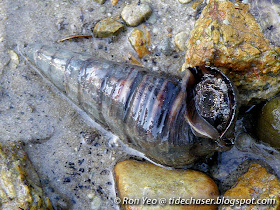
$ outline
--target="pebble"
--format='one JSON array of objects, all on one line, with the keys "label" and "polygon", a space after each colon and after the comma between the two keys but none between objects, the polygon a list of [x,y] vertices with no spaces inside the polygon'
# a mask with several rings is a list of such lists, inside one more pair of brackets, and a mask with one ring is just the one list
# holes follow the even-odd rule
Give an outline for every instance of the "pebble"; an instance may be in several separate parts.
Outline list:
[{"label": "pebble", "polygon": [[140,58],[141,58],[150,53],[149,48],[148,50],[148,46],[150,43],[150,34],[148,30],[144,36],[144,32],[138,29],[134,29],[130,35],[129,38],[130,43],[137,53],[139,57]]},{"label": "pebble", "polygon": [[112,5],[114,5],[115,6],[118,2],[118,0],[111,0]]},{"label": "pebble", "polygon": [[193,0],[179,0],[180,3],[185,4],[189,3]]},{"label": "pebble", "polygon": [[131,4],[124,7],[121,13],[121,16],[128,26],[137,26],[147,19],[152,14],[152,10],[150,6],[147,4],[141,3],[143,4]]},{"label": "pebble", "polygon": [[104,4],[106,0],[93,0],[96,2],[100,4]]},{"label": "pebble", "polygon": [[188,34],[187,33],[183,31],[184,32],[181,32],[175,35],[175,40],[174,38],[175,44],[181,51],[185,51],[187,49],[186,47],[186,43],[188,38]]},{"label": "pebble", "polygon": [[100,38],[111,37],[116,35],[121,31],[124,29],[124,25],[115,20],[111,18],[107,18],[98,22],[95,26],[93,30],[93,33],[95,37]]},{"label": "pebble", "polygon": [[[254,205],[242,206],[241,205],[242,209],[259,209],[259,207],[263,207],[260,209],[275,209],[275,210],[280,208],[280,183],[278,179],[273,175],[267,172],[265,168],[258,164],[252,164],[249,169],[248,172],[241,176],[238,180],[236,185],[232,188],[225,192],[224,196],[225,198],[248,199],[266,199],[270,198],[276,200],[275,205],[264,205],[258,206]],[[224,205],[219,209],[223,210],[236,209],[241,209],[239,205],[229,206]]]},{"label": "pebble", "polygon": [[14,67],[14,69],[18,66],[19,62],[19,58],[16,52],[15,54],[15,51],[11,50],[10,50],[9,49],[8,53],[10,57],[10,62],[13,69]]},{"label": "pebble", "polygon": [[171,38],[169,37],[167,37],[162,43],[160,47],[161,51],[164,55],[168,56],[172,55],[174,50],[172,45],[171,42]]},{"label": "pebble", "polygon": [[261,113],[259,117],[258,122],[257,129],[256,129],[258,136],[262,141],[267,143],[276,148],[280,148],[280,140],[279,142],[280,136],[280,97],[277,97],[267,102],[262,109]]},{"label": "pebble", "polygon": [[[150,163],[131,160],[127,160],[118,163],[115,167],[115,171],[116,183],[120,198],[138,198],[141,200],[142,198],[159,199],[164,198],[171,203],[173,198],[174,202],[176,198],[216,198],[219,193],[217,186],[213,180],[201,172],[190,170],[169,170]],[[169,206],[166,204],[163,209],[191,209],[189,208],[195,209],[199,207],[199,209],[216,209],[216,206],[206,205],[195,206],[185,205],[180,206],[176,205]],[[164,207],[155,205],[151,206],[143,205],[143,202],[138,205],[125,205],[123,209],[144,209],[153,207],[155,209],[161,209]]]}]

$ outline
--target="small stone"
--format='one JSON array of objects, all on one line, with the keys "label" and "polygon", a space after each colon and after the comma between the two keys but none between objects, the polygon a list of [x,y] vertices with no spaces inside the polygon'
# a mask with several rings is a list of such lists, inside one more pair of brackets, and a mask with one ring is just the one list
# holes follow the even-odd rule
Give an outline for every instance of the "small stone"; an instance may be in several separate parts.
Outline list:
[{"label": "small stone", "polygon": [[105,4],[103,3],[107,0],[93,0],[96,2],[100,4]]},{"label": "small stone", "polygon": [[143,31],[142,31],[138,29],[134,29],[129,37],[129,40],[132,46],[135,50],[140,58],[141,58],[150,53],[149,48],[148,50],[148,46],[150,43],[150,35],[149,31],[146,31],[146,34],[144,35]]},{"label": "small stone", "polygon": [[9,49],[8,53],[10,57],[10,63],[12,67],[12,68],[16,68],[18,66],[19,62],[19,58],[16,52],[15,54],[15,51],[11,50],[10,50]]},{"label": "small stone", "polygon": [[111,0],[112,5],[116,5],[118,2],[118,0]]},{"label": "small stone", "polygon": [[186,47],[186,43],[188,38],[188,34],[185,32],[181,32],[176,35],[175,36],[175,40],[174,40],[176,45],[181,51],[185,51],[187,49]]},{"label": "small stone", "polygon": [[173,51],[174,51],[173,47],[171,43],[171,38],[169,37],[167,37],[163,42],[160,47],[161,51],[164,55],[168,56],[172,55]]},{"label": "small stone", "polygon": [[[275,204],[269,205],[241,205],[242,209],[259,209],[259,207],[263,207],[260,209],[275,209],[275,210],[280,208],[280,183],[278,179],[273,175],[267,172],[265,168],[258,164],[252,164],[249,169],[248,172],[241,176],[238,180],[237,184],[232,188],[225,192],[224,197],[232,199],[251,199],[255,198],[255,202],[258,199],[267,199],[267,201],[270,199],[275,199]],[[220,209],[222,210],[237,209],[241,209],[239,205],[234,206],[230,206],[222,205]]]},{"label": "small stone", "polygon": [[96,24],[94,28],[93,33],[95,37],[100,38],[111,37],[117,35],[120,31],[124,29],[124,25],[115,20],[111,18],[107,18],[100,21]]},{"label": "small stone", "polygon": [[185,4],[189,3],[193,0],[179,0],[180,3]]},{"label": "small stone", "polygon": [[[115,167],[115,172],[117,188],[121,199],[125,198],[132,199],[139,199],[140,201],[144,198],[155,199],[159,200],[160,198],[166,199],[167,202],[163,209],[183,209],[187,207],[187,209],[193,208],[194,209],[198,208],[197,206],[187,205],[173,205],[168,206],[168,203],[172,204],[172,199],[181,198],[187,199],[194,198],[216,198],[219,193],[217,186],[211,178],[201,172],[190,170],[169,170],[150,163],[135,161],[131,160],[127,160],[118,163]],[[140,205],[123,205],[124,209],[146,209],[142,202]],[[198,209],[216,209],[217,207],[213,205],[200,205]],[[153,209],[162,209],[162,206],[153,205]]]},{"label": "small stone", "polygon": [[172,33],[173,29],[170,27],[167,28],[168,33]]},{"label": "small stone", "polygon": [[152,10],[148,4],[131,4],[124,7],[121,13],[121,16],[128,26],[136,26],[143,22],[144,21],[152,14]]},{"label": "small stone", "polygon": [[278,97],[277,97],[267,102],[262,109],[259,117],[256,131],[257,131],[258,138],[264,142],[265,142],[278,149],[280,148],[280,98]]}]

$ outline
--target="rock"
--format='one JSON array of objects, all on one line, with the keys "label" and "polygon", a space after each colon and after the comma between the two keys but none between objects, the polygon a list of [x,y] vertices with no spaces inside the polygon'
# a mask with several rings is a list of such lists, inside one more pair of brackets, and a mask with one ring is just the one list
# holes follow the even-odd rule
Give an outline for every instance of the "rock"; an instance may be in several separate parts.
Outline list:
[{"label": "rock", "polygon": [[185,32],[181,32],[176,35],[175,36],[175,40],[174,40],[176,45],[181,51],[185,51],[187,49],[186,47],[186,43],[188,38],[188,34]]},{"label": "rock", "polygon": [[100,4],[104,4],[106,0],[93,0],[96,2]]},{"label": "rock", "polygon": [[33,169],[31,164],[21,146],[19,143],[12,143],[6,146],[0,144],[0,203],[1,209],[53,209],[52,205],[49,198],[45,197],[40,184],[40,180],[35,170]]},{"label": "rock", "polygon": [[[273,175],[267,172],[265,168],[258,164],[252,164],[249,169],[248,172],[241,176],[238,180],[237,184],[232,188],[225,192],[224,197],[230,199],[255,199],[256,202],[259,199],[275,199],[275,205],[241,205],[242,209],[275,209],[275,210],[280,208],[280,184],[278,179]],[[224,210],[233,209],[241,209],[240,205],[230,206],[223,205],[220,209]]]},{"label": "rock", "polygon": [[94,36],[98,38],[103,38],[115,36],[121,31],[124,29],[124,25],[115,20],[111,18],[107,18],[98,22],[95,26],[93,32]]},{"label": "rock", "polygon": [[[198,206],[190,205],[167,205],[168,203],[172,203],[172,199],[181,198],[187,199],[191,198],[216,198],[219,194],[217,186],[211,178],[201,172],[190,170],[169,170],[150,163],[127,160],[118,163],[115,167],[116,182],[119,194],[118,194],[121,199],[128,198],[140,199],[139,205],[122,205],[126,209],[147,209],[151,206],[141,205],[144,203],[142,198],[148,198],[157,200],[162,199],[166,199],[167,202],[165,207],[158,205],[154,205],[151,207],[158,209],[191,209],[198,208]],[[216,206],[212,205],[200,205],[198,209],[216,209]]]},{"label": "rock", "polygon": [[152,10],[148,4],[147,4],[141,3],[143,4],[131,4],[124,7],[121,13],[121,16],[126,23],[130,26],[136,26],[143,22],[144,21],[152,14]]},{"label": "rock", "polygon": [[171,43],[171,38],[169,37],[167,37],[161,44],[160,48],[162,53],[167,56],[173,55],[172,54],[174,50],[173,47]]},{"label": "rock", "polygon": [[266,103],[262,109],[261,113],[258,120],[258,125],[256,130],[259,138],[264,142],[268,143],[272,146],[278,149],[280,148],[280,98],[278,97],[273,99]]},{"label": "rock", "polygon": [[146,34],[144,35],[143,31],[142,31],[138,29],[134,29],[130,35],[129,38],[129,40],[132,46],[138,54],[139,58],[141,58],[150,53],[149,48],[148,50],[148,46],[150,43],[150,35],[149,31],[146,31]]},{"label": "rock", "polygon": [[8,53],[10,57],[10,63],[11,67],[15,69],[18,65],[19,63],[19,58],[17,54],[12,50],[9,50]]},{"label": "rock", "polygon": [[220,67],[233,81],[239,90],[241,102],[245,104],[249,102],[253,99],[263,100],[271,97],[280,90],[280,49],[269,44],[269,41],[264,36],[260,29],[258,24],[249,11],[249,5],[239,2],[233,3],[230,1],[211,0],[205,7],[196,23],[189,40],[187,44],[186,60],[183,69],[200,65],[210,65]]},{"label": "rock", "polygon": [[111,0],[112,5],[114,5],[115,6],[118,2],[118,0]]},{"label": "rock", "polygon": [[179,0],[180,3],[185,4],[189,3],[193,0]]}]

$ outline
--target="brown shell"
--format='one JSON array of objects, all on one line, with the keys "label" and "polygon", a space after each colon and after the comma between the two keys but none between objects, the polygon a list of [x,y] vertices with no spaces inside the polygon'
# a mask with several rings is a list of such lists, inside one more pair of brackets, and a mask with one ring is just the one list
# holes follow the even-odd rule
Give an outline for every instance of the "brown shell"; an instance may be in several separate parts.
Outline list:
[{"label": "brown shell", "polygon": [[[30,62],[37,67],[38,72],[46,77],[63,93],[71,100],[105,128],[109,129],[115,134],[119,136],[123,143],[142,153],[149,159],[162,165],[177,167],[183,167],[200,159],[212,155],[215,151],[227,151],[233,145],[228,143],[231,139],[231,130],[234,125],[237,111],[235,91],[230,81],[217,67],[202,66],[188,69],[183,79],[175,76],[156,72],[150,72],[146,69],[141,67],[99,59],[85,54],[80,54],[65,50],[37,44],[33,45],[26,45],[21,48],[22,55]],[[204,103],[204,98],[207,98],[208,103]]]}]

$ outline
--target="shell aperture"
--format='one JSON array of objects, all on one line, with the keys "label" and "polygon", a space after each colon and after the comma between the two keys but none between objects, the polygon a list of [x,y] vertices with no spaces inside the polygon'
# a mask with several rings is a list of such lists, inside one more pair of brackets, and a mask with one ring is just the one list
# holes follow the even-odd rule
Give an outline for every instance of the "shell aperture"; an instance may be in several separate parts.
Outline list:
[{"label": "shell aperture", "polygon": [[188,69],[185,77],[189,78],[191,73],[193,78],[194,77],[197,82],[193,85],[187,89],[187,105],[186,118],[190,125],[195,135],[199,136],[213,139],[217,139],[222,138],[232,123],[232,120],[235,119],[237,106],[235,90],[230,81],[226,76],[215,67],[203,66]]}]

